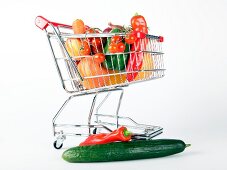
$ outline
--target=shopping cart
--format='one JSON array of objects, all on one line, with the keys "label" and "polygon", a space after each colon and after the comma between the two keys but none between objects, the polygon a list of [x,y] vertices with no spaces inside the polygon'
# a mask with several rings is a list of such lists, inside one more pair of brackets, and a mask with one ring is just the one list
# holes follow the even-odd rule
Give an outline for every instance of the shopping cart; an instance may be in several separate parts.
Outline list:
[{"label": "shopping cart", "polygon": [[[108,131],[110,132],[120,126],[125,126],[133,132],[132,139],[139,140],[148,140],[162,133],[162,128],[158,126],[140,124],[128,117],[119,116],[119,111],[124,92],[123,88],[135,83],[147,81],[162,78],[164,75],[163,55],[162,48],[163,37],[160,36],[148,35],[140,40],[135,49],[125,46],[130,49],[126,52],[114,54],[116,61],[112,61],[111,54],[105,51],[105,46],[109,43],[108,39],[116,35],[118,35],[124,38],[127,33],[102,33],[80,34],[73,34],[72,26],[51,22],[44,18],[45,17],[38,16],[35,21],[36,26],[45,31],[50,47],[58,74],[64,89],[70,95],[53,118],[53,131],[56,138],[54,145],[55,149],[60,149],[63,145],[63,143],[67,136],[87,136],[104,131]],[[84,96],[85,95],[91,95],[93,98],[88,117],[88,122],[85,124],[61,124],[55,122],[66,106],[72,98]],[[91,55],[80,55],[80,50],[76,50],[79,46],[77,40],[81,40],[78,42],[89,42],[89,40],[99,38],[101,46],[97,46],[93,44],[92,48],[98,49],[105,53],[106,59],[109,58],[109,64],[112,69],[107,69],[103,63],[97,63]],[[119,95],[117,107],[114,115],[101,114],[100,109],[105,103],[112,93],[118,93]],[[97,96],[104,93],[105,96],[95,108]],[[117,69],[120,65],[120,56],[123,61],[123,68]],[[96,119],[92,124],[91,120],[93,114]],[[73,129],[73,132],[69,132],[65,129]],[[83,61],[86,64],[79,64]],[[130,66],[129,62],[132,62]]]}]

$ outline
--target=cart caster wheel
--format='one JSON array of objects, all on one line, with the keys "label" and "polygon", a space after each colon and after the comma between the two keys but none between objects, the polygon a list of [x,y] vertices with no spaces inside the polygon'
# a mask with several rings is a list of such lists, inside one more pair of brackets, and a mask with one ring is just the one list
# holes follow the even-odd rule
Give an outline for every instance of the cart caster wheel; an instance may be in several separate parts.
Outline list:
[{"label": "cart caster wheel", "polygon": [[93,130],[93,134],[97,134],[97,128],[94,128]]},{"label": "cart caster wheel", "polygon": [[59,145],[57,141],[57,139],[53,144],[54,148],[57,149],[61,149],[63,145],[63,143],[62,143]]}]

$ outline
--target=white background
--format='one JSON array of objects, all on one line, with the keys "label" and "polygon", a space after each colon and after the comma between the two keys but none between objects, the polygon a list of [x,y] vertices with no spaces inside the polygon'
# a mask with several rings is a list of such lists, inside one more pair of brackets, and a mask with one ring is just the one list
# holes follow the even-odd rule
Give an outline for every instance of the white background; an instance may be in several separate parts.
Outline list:
[{"label": "white background", "polygon": [[[0,2],[0,19],[1,25],[0,46],[0,79],[0,169],[8,170],[73,169],[138,169],[138,167],[145,169],[204,169],[211,170],[216,169],[223,170],[227,168],[226,157],[227,131],[227,87],[227,59],[226,52],[227,26],[226,22],[227,14],[227,0],[208,0],[204,1],[192,0],[187,1],[181,0],[166,1],[154,0],[150,1],[140,0],[123,1],[118,0],[112,1],[46,1],[42,0],[36,1],[23,0],[19,1],[9,1]],[[50,20],[62,23],[71,24],[74,19],[80,18],[84,20],[86,24],[104,29],[110,20],[114,23],[128,25],[131,17],[136,12],[144,15],[149,25],[151,34],[161,35],[165,37],[164,49],[165,55],[166,76],[162,79],[134,85],[125,89],[125,95],[122,106],[121,115],[129,115],[139,122],[163,126],[165,132],[157,138],[178,138],[193,145],[181,154],[164,158],[122,162],[90,164],[69,164],[61,159],[62,152],[68,147],[78,144],[81,138],[71,138],[66,141],[63,150],[55,150],[52,146],[54,139],[52,135],[52,118],[68,95],[62,90],[46,39],[45,34],[34,25],[36,15],[42,15]],[[80,113],[80,109],[73,111],[73,119],[79,119],[88,113]],[[87,108],[85,104],[81,107]]]}]

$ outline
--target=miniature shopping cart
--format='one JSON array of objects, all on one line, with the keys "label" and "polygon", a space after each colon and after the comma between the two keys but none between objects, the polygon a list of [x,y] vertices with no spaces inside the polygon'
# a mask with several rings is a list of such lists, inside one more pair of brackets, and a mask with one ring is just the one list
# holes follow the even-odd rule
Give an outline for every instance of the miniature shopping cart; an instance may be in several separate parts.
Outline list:
[{"label": "miniature shopping cart", "polygon": [[[129,117],[125,117],[119,116],[119,111],[124,92],[123,88],[135,83],[162,78],[164,75],[163,55],[162,48],[163,37],[159,36],[147,35],[143,38],[139,40],[139,47],[133,49],[128,46],[127,52],[118,53],[114,54],[117,61],[119,63],[118,59],[123,56],[124,68],[116,70],[116,63],[114,64],[111,57],[113,54],[104,51],[106,44],[109,45],[108,39],[119,34],[123,39],[127,33],[101,33],[79,34],[73,34],[72,26],[51,22],[40,16],[38,16],[35,21],[36,26],[45,31],[50,47],[58,74],[64,90],[71,95],[64,103],[53,118],[53,131],[56,138],[54,145],[55,149],[60,149],[62,146],[66,136],[87,136],[104,131],[110,132],[120,126],[125,126],[133,133],[132,138],[134,140],[148,140],[162,133],[162,128],[158,126],[139,124]],[[66,106],[71,100],[72,98],[84,96],[85,95],[89,95],[93,97],[88,116],[88,122],[85,124],[65,124],[55,123]],[[95,38],[100,39],[101,44],[101,50],[104,54],[105,52],[106,60],[108,56],[110,60],[111,69],[105,68],[104,62],[97,64],[97,63],[92,55],[75,55],[75,48],[78,48],[77,39],[80,42],[88,41]],[[119,96],[115,113],[114,115],[101,114],[100,110],[112,93],[118,93]],[[105,96],[100,103],[96,104],[97,98],[101,94]],[[100,48],[94,45],[92,48]],[[92,123],[92,116],[95,119]],[[72,128],[72,132],[67,130]],[[131,69],[129,62],[131,62]],[[82,64],[83,62],[87,64]]]}]

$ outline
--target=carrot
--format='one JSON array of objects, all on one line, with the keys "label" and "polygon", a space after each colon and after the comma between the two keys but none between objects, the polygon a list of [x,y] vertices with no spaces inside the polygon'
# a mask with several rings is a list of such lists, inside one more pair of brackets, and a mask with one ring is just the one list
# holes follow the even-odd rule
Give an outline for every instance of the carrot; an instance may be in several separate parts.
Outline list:
[{"label": "carrot", "polygon": [[77,19],[73,22],[72,27],[75,35],[76,34],[84,34],[86,30],[86,28],[84,23],[81,19]]}]

